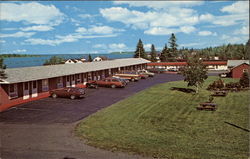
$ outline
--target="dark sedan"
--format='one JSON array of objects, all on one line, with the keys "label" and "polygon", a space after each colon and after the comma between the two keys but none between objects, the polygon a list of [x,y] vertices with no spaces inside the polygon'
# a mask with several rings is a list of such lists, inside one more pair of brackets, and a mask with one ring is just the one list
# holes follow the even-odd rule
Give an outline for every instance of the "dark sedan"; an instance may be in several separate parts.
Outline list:
[{"label": "dark sedan", "polygon": [[79,98],[83,98],[85,94],[85,90],[83,88],[71,87],[66,87],[68,88],[63,88],[50,91],[50,93],[51,97],[55,98],[59,97],[63,97],[72,99]]}]

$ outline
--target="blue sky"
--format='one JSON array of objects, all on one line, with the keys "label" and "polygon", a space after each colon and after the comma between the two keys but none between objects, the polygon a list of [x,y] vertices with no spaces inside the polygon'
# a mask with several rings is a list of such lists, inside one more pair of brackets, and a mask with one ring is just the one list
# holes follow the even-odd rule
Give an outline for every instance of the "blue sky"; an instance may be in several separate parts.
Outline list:
[{"label": "blue sky", "polygon": [[158,50],[162,50],[165,43],[167,43],[171,33],[175,33],[179,47],[202,48],[231,43],[246,43],[249,37],[249,1],[153,1],[155,2],[147,1],[75,1],[39,1],[28,2],[20,1],[18,2],[4,2],[0,3],[0,54],[10,53],[31,54],[75,54],[98,53],[105,53],[117,51],[134,51],[139,38],[143,41],[145,49],[150,50],[151,44],[154,44]]}]

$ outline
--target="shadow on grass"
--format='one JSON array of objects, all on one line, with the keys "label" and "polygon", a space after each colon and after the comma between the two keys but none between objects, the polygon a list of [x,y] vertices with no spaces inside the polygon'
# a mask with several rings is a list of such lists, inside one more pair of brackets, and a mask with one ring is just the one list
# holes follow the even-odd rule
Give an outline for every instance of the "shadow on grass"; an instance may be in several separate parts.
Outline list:
[{"label": "shadow on grass", "polygon": [[247,132],[250,132],[250,130],[243,128],[234,124],[227,122],[223,122],[234,127],[238,128]]},{"label": "shadow on grass", "polygon": [[196,91],[194,89],[186,88],[172,87],[169,89],[173,90],[182,91],[180,92],[189,93],[195,93]]}]

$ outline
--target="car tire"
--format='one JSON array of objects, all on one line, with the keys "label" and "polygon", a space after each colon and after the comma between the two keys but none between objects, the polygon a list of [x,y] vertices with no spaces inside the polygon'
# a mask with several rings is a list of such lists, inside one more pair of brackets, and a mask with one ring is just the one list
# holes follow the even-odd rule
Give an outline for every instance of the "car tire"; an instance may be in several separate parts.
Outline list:
[{"label": "car tire", "polygon": [[71,99],[73,100],[77,97],[75,95],[71,95],[70,98]]},{"label": "car tire", "polygon": [[98,85],[95,85],[95,89],[98,89]]},{"label": "car tire", "polygon": [[130,80],[133,82],[136,80],[133,78]]},{"label": "car tire", "polygon": [[111,88],[116,88],[116,85],[111,85]]},{"label": "car tire", "polygon": [[53,93],[51,96],[53,97],[51,98],[57,98],[57,94]]}]

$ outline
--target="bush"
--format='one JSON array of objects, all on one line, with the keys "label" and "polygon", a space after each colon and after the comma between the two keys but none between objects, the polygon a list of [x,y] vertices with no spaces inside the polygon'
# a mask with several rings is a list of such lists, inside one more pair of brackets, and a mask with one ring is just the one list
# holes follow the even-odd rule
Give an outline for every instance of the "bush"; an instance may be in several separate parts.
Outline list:
[{"label": "bush", "polygon": [[207,90],[215,90],[224,88],[225,85],[223,80],[219,79],[220,80],[215,81],[208,86]]},{"label": "bush", "polygon": [[226,88],[231,89],[240,89],[241,87],[240,83],[238,82],[231,82],[226,84]]},{"label": "bush", "polygon": [[249,74],[246,72],[245,71],[242,75],[242,77],[241,77],[239,82],[242,87],[244,88],[249,87]]}]

